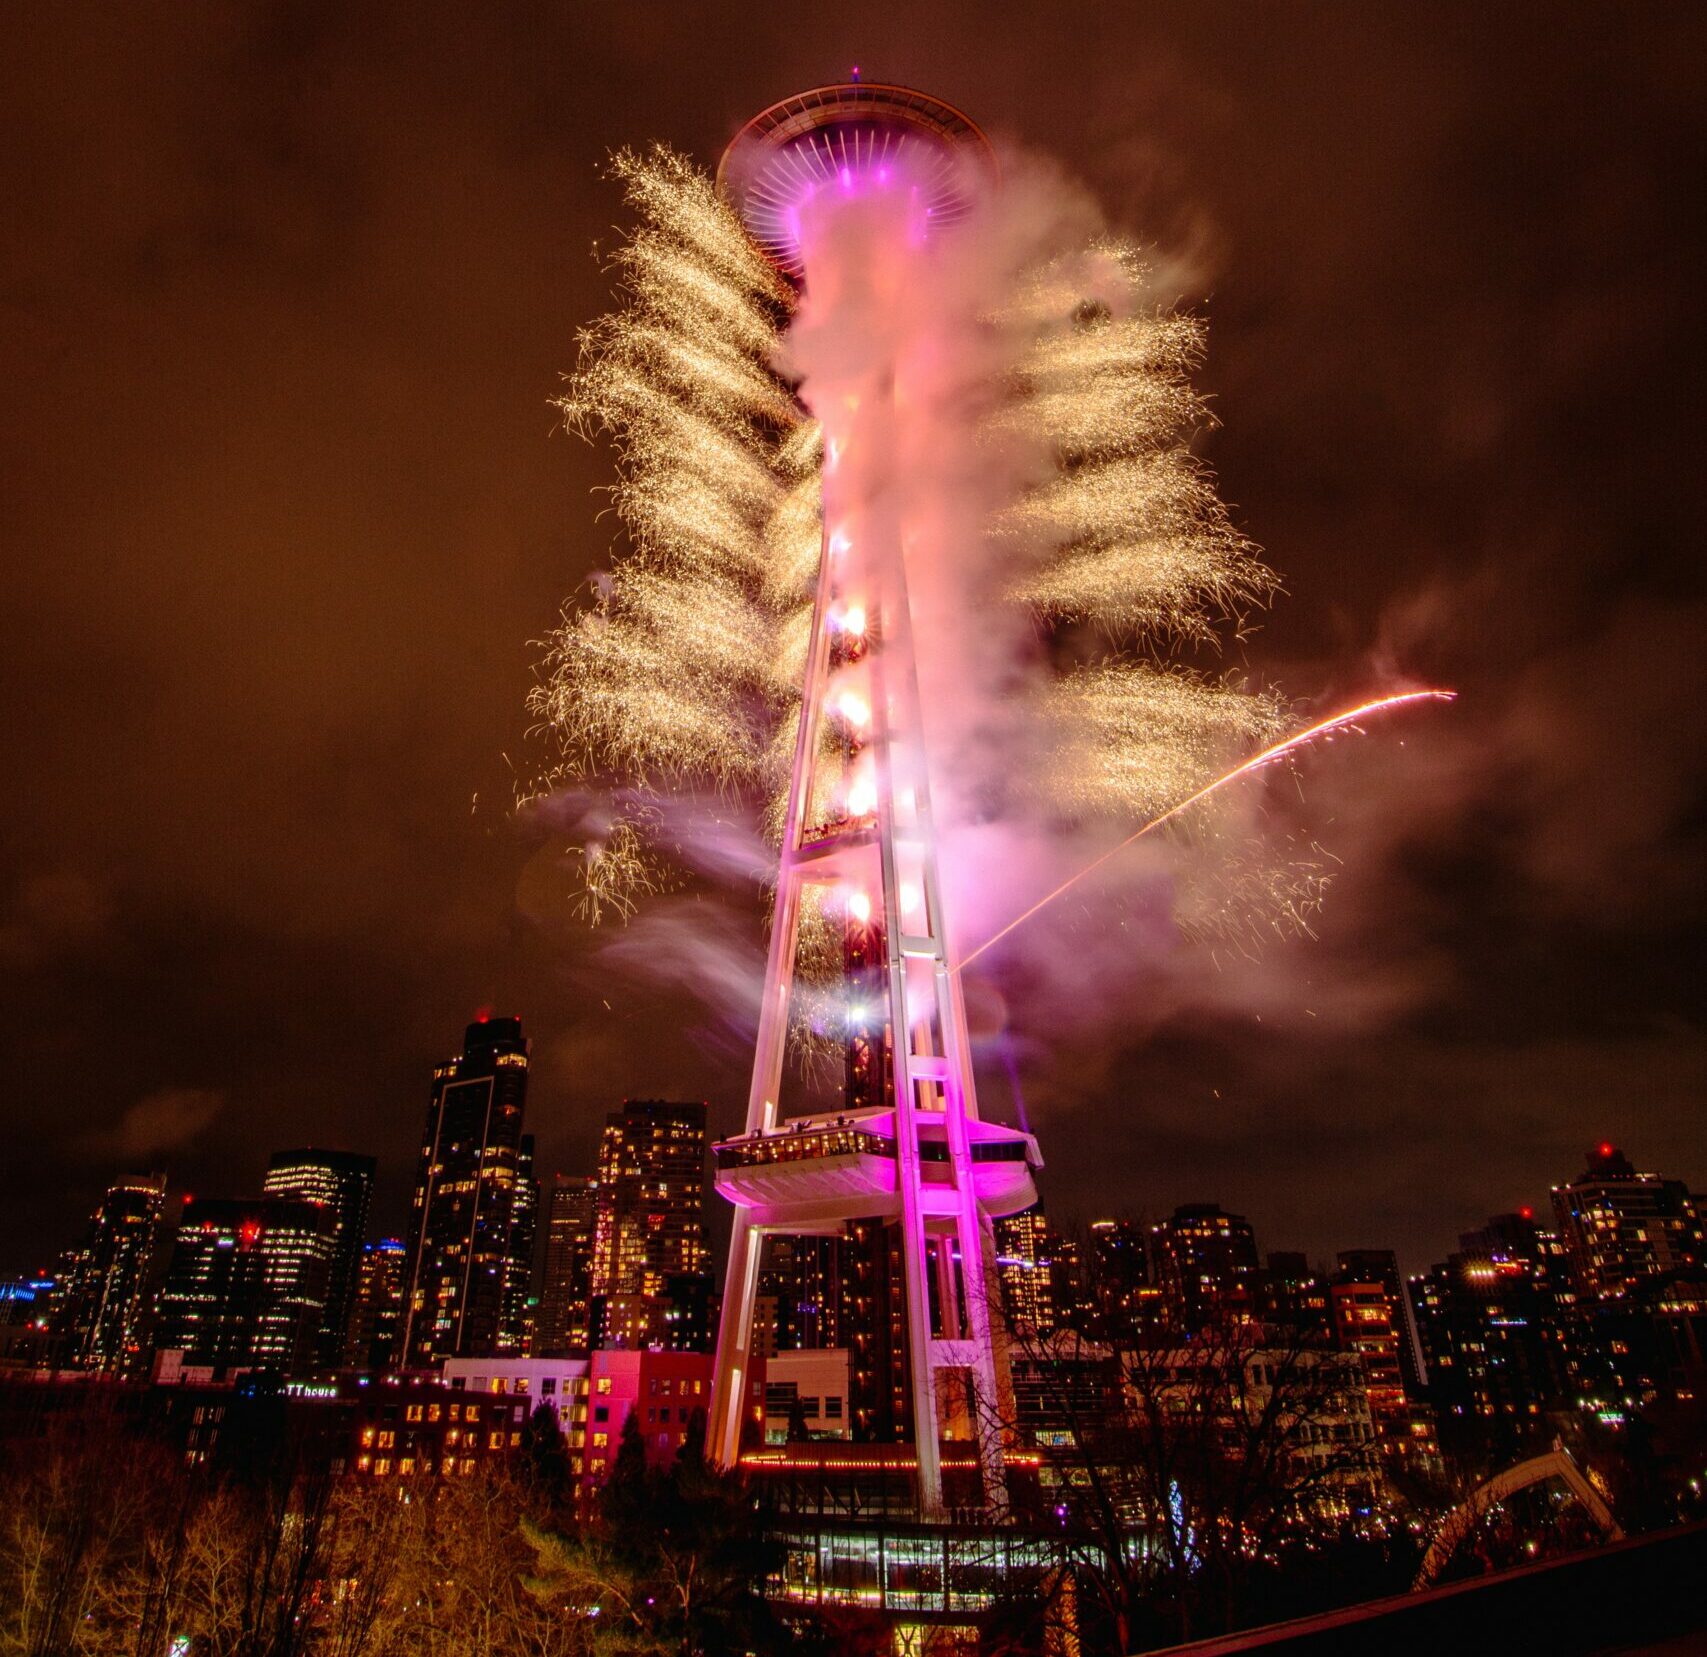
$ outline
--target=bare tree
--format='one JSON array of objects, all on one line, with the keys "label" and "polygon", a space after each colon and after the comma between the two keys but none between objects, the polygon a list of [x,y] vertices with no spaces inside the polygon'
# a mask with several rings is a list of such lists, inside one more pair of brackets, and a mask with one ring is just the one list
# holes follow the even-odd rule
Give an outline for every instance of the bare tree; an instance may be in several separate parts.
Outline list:
[{"label": "bare tree", "polygon": [[1242,1322],[1196,1331],[1189,1339],[1160,1341],[1121,1353],[1120,1372],[1130,1444],[1184,1635],[1200,1611],[1228,1629],[1238,1623],[1252,1569],[1271,1562],[1284,1535],[1338,1523],[1372,1499],[1376,1479],[1371,1428],[1357,1360],[1288,1329]]},{"label": "bare tree", "polygon": [[1286,1537],[1338,1521],[1368,1496],[1375,1481],[1372,1435],[1355,1358],[1310,1342],[1297,1331],[1240,1322],[1111,1350],[1066,1331],[1009,1330],[1017,1414],[1003,1429],[1038,1446],[1042,1456],[1035,1520],[1057,1531],[1089,1604],[1101,1614],[1119,1651],[1131,1650],[1164,1610],[1181,1639],[1206,1622],[1232,1627],[1244,1611],[1252,1573],[1271,1562]]},{"label": "bare tree", "polygon": [[108,1586],[135,1556],[172,1466],[159,1447],[131,1432],[99,1400],[88,1409],[52,1423],[40,1437],[11,1447],[0,1495],[0,1652],[7,1657],[50,1657],[101,1649],[107,1627],[103,1611]]}]

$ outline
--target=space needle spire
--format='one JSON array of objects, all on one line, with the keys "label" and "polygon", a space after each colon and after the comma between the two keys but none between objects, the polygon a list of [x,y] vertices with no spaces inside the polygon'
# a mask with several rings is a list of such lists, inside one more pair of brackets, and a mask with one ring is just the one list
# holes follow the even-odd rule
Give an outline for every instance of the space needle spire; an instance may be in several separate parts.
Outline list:
[{"label": "space needle spire", "polygon": [[[933,641],[916,630],[908,595],[908,566],[933,554],[886,480],[897,442],[893,382],[877,352],[869,376],[834,408],[815,408],[822,439],[822,545],[780,852],[775,907],[744,1132],[715,1146],[718,1189],[736,1208],[719,1337],[708,1449],[725,1466],[738,1462],[754,1365],[754,1316],[764,1242],[772,1236],[860,1236],[899,1260],[899,1273],[882,1278],[884,1303],[859,1312],[898,1325],[903,1395],[892,1436],[911,1444],[921,1513],[943,1514],[945,1447],[965,1446],[986,1511],[1006,1510],[1003,1421],[1010,1419],[991,1220],[1034,1204],[1038,1146],[1029,1134],[980,1119],[966,1015],[942,897],[917,662]],[[724,157],[718,183],[754,238],[783,272],[810,292],[814,274],[802,215],[834,213],[840,204],[876,198],[897,235],[943,237],[973,211],[994,169],[983,133],[957,109],[909,89],[855,82],[787,98],[747,124]],[[840,941],[839,1044],[844,1065],[840,1109],[790,1109],[784,1076],[806,906],[832,918]]]}]

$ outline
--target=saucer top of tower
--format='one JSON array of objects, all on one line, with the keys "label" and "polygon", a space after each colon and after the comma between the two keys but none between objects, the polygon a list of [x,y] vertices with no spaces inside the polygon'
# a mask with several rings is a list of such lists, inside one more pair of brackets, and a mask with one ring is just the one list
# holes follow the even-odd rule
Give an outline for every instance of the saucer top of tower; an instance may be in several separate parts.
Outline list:
[{"label": "saucer top of tower", "polygon": [[851,83],[821,87],[781,100],[749,121],[725,151],[717,173],[718,186],[763,249],[788,275],[801,276],[798,215],[800,206],[820,188],[852,190],[883,187],[902,176],[922,193],[925,214],[933,225],[949,226],[971,211],[975,175],[994,173],[994,157],[984,133],[967,115],[943,101],[909,88],[877,84]]}]

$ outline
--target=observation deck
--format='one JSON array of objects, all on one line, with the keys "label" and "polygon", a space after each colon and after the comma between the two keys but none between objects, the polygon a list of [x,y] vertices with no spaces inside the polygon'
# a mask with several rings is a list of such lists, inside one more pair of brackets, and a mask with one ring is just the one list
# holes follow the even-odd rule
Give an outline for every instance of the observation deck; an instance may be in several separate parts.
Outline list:
[{"label": "observation deck", "polygon": [[[895,1115],[891,1109],[795,1119],[768,1133],[757,1131],[715,1144],[716,1188],[727,1200],[748,1211],[754,1225],[792,1230],[833,1230],[850,1218],[895,1218],[901,1211]],[[1043,1163],[1032,1135],[1002,1125],[969,1119],[966,1123],[974,1192],[979,1206],[993,1218],[1021,1211],[1038,1200],[1032,1171]],[[917,1122],[921,1201],[926,1218],[950,1218],[957,1212],[944,1119],[925,1113]]]},{"label": "observation deck", "polygon": [[800,211],[820,190],[856,194],[875,189],[911,189],[924,221],[933,229],[948,228],[971,213],[981,182],[995,178],[995,160],[985,134],[969,117],[945,102],[907,87],[849,82],[817,88],[780,101],[749,121],[725,151],[717,175],[718,187],[744,221],[756,241],[782,270],[798,280],[803,273],[800,245]]}]

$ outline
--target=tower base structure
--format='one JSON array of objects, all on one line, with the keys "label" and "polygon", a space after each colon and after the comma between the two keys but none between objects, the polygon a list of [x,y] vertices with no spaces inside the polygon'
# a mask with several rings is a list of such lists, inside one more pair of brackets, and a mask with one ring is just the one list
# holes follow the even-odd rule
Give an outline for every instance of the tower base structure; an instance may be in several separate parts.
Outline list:
[{"label": "tower base structure", "polygon": [[[714,1147],[717,1190],[737,1207],[720,1335],[711,1442],[724,1462],[767,1471],[811,1471],[824,1480],[843,1470],[852,1482],[877,1472],[886,1492],[865,1501],[927,1517],[1005,1514],[1012,1414],[999,1310],[990,1303],[997,1284],[991,1219],[1030,1207],[1037,1199],[1032,1169],[1040,1161],[1033,1136],[1008,1127],[938,1112],[867,1108],[762,1126]],[[879,1278],[879,1287],[905,1301],[903,1433],[901,1442],[794,1445],[743,1454],[742,1445],[761,1421],[739,1419],[742,1382],[754,1363],[754,1318],[764,1240],[771,1236],[883,1236],[891,1226],[899,1230],[900,1282]],[[844,1321],[887,1319],[891,1307],[872,1303],[856,1283],[844,1299]],[[907,1472],[914,1500],[897,1509],[890,1486],[898,1472]],[[911,1139],[910,1171],[897,1140],[904,1133]]]}]

